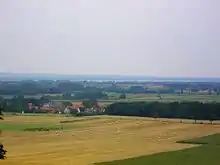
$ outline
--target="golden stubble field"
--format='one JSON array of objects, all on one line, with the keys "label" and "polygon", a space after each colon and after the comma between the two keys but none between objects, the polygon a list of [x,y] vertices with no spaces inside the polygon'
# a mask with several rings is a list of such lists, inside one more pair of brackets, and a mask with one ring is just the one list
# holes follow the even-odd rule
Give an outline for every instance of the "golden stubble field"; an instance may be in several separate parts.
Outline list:
[{"label": "golden stubble field", "polygon": [[[76,126],[76,129],[65,130],[58,134],[55,132],[33,132],[11,131],[4,131],[0,138],[8,152],[6,160],[0,161],[0,165],[91,165],[92,163],[133,157],[150,154],[167,151],[176,150],[193,146],[192,145],[180,144],[174,143],[178,140],[181,140],[198,137],[220,132],[220,125],[185,124],[177,122],[154,120],[144,118],[122,117],[102,117],[98,119],[88,120],[66,124]],[[6,117],[4,122],[9,123],[22,123],[29,124],[33,123],[56,124],[63,120],[74,120],[74,118],[58,117],[40,117],[34,116],[30,117],[20,116],[16,116],[12,117]]]}]

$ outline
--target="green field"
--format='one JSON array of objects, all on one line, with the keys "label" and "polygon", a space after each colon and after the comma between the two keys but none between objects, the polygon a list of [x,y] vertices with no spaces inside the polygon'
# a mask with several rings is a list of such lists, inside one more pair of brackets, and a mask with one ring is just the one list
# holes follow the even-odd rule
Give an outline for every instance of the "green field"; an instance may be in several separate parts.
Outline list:
[{"label": "green field", "polygon": [[208,136],[202,138],[186,140],[181,142],[183,143],[198,144],[204,144],[201,146],[199,146],[192,148],[176,151],[167,152],[151,155],[134,158],[127,159],[123,160],[118,160],[110,162],[98,163],[96,164],[99,165],[219,165],[220,163],[219,154],[220,156],[220,134],[216,134]]},{"label": "green field", "polygon": [[[124,100],[119,100],[119,95],[121,94],[113,93],[108,93],[109,97],[109,99],[107,100],[98,100],[100,104],[105,105],[106,105],[117,102],[124,102],[124,101],[128,102],[133,101],[131,102],[138,101],[150,101],[148,102],[157,101],[163,102],[178,101],[196,101],[207,102],[211,102],[215,101],[216,102],[220,102],[220,96],[216,95],[195,95],[197,94],[187,95],[169,94],[161,94],[161,100],[160,97],[159,98],[157,94],[126,94],[126,99]],[[62,100],[52,100],[55,101],[59,101],[57,102],[64,101],[72,101],[76,104],[78,104],[82,103],[82,100],[64,100],[60,99]]]},{"label": "green field", "polygon": [[[220,96],[214,95],[198,95],[194,94],[190,95],[186,95],[170,94],[161,94],[162,99],[159,98],[157,94],[126,94],[126,100],[131,101],[220,101]],[[110,98],[113,100],[117,100],[117,99],[119,96],[119,94],[112,94],[114,93],[110,94]]]}]

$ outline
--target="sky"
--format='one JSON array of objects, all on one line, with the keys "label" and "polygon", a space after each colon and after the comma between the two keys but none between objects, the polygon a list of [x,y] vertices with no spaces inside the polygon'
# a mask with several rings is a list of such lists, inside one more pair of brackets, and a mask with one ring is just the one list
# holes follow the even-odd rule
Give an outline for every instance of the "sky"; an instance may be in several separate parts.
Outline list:
[{"label": "sky", "polygon": [[179,77],[184,76],[191,77],[220,77],[220,12],[219,8],[220,4],[220,0],[0,0],[0,72],[35,73],[43,73],[100,75],[135,75],[158,76],[168,76]]}]

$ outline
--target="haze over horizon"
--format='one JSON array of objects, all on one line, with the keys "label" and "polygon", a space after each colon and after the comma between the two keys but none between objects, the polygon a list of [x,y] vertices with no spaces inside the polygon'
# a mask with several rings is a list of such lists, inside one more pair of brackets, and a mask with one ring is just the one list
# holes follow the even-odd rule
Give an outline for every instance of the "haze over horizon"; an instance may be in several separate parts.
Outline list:
[{"label": "haze over horizon", "polygon": [[18,0],[0,0],[0,18],[1,22],[0,31],[0,56],[2,61],[0,67],[0,72],[33,73],[50,73],[74,75],[135,75],[179,77],[220,77],[220,72],[218,64],[220,61],[220,11],[218,10],[220,3],[218,0],[162,0],[154,0],[150,1],[142,0],[113,0],[109,1],[97,0]]}]

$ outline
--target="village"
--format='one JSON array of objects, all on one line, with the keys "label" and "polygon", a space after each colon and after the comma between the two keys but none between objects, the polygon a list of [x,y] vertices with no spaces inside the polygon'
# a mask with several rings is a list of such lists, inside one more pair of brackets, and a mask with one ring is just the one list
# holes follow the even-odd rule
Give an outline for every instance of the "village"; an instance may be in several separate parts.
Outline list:
[{"label": "village", "polygon": [[[97,103],[90,107],[86,107],[83,103],[79,104],[75,104],[77,103],[73,102],[69,105],[65,105],[61,102],[50,101],[50,102],[44,104],[40,106],[36,106],[32,104],[34,103],[29,102],[28,104],[28,108],[29,112],[47,113],[60,114],[80,114],[78,113],[91,114],[104,113],[106,107],[101,105]],[[24,113],[24,112],[25,111],[21,112]]]}]

